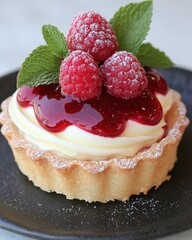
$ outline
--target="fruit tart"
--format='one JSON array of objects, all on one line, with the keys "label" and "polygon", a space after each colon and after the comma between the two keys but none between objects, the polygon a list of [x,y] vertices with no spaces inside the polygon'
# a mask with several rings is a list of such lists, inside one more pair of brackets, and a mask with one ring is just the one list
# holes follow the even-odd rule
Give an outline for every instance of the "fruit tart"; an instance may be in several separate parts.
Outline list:
[{"label": "fruit tart", "polygon": [[142,193],[146,194],[152,187],[158,188],[162,183],[170,178],[169,174],[177,159],[177,147],[189,122],[186,116],[186,109],[178,92],[169,88],[164,78],[155,68],[171,67],[173,63],[164,53],[148,43],[143,42],[149,30],[152,14],[152,1],[146,1],[139,3],[132,3],[120,8],[109,22],[99,14],[91,11],[78,14],[73,20],[66,39],[56,26],[44,25],[42,31],[46,44],[38,47],[28,56],[22,65],[17,78],[17,91],[2,103],[2,111],[0,115],[1,129],[2,133],[7,139],[19,168],[35,185],[45,191],[63,194],[69,199],[78,199],[90,202],[94,201],[105,202],[112,200],[128,200],[133,195]]}]

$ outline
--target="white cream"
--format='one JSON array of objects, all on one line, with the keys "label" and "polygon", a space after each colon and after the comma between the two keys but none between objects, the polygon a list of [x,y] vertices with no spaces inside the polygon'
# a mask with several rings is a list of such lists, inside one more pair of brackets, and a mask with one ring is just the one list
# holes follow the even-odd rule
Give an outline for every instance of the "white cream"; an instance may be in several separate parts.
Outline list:
[{"label": "white cream", "polygon": [[32,107],[23,108],[18,103],[16,98],[17,92],[14,93],[9,106],[9,113],[11,118],[14,123],[20,130],[25,139],[29,141],[43,150],[53,152],[60,156],[70,159],[87,160],[96,160],[109,159],[113,157],[122,157],[135,155],[138,151],[154,143],[163,136],[164,131],[163,128],[165,125],[164,116],[171,107],[172,103],[172,92],[170,89],[166,95],[156,94],[163,108],[163,117],[159,124],[154,126],[148,126],[129,120],[123,133],[119,136],[114,138],[98,136],[87,132],[75,126],[69,126],[64,131],[57,133],[47,131],[41,127],[37,121]]}]

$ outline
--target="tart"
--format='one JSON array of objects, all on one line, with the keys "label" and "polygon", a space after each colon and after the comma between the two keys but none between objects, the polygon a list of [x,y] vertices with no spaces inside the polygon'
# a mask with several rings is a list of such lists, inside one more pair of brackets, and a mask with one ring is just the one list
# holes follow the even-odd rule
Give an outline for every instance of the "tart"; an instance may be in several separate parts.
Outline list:
[{"label": "tart", "polygon": [[[161,66],[164,59],[164,66],[169,67],[172,63],[168,57],[150,44],[146,44],[135,46],[131,49],[131,43],[123,43],[123,35],[118,33],[122,12],[126,14],[129,20],[132,13],[131,8],[136,8],[138,12],[144,9],[142,14],[149,14],[152,7],[152,1],[130,4],[119,10],[109,23],[101,16],[93,12],[80,13],[73,21],[66,40],[56,27],[49,25],[43,25],[43,34],[48,46],[40,46],[24,61],[18,76],[18,90],[1,104],[2,111],[0,115],[1,131],[8,141],[20,170],[25,175],[38,187],[45,191],[63,194],[69,199],[78,199],[90,202],[96,201],[103,202],[118,200],[124,201],[129,199],[131,195],[146,193],[153,187],[157,188],[165,181],[170,179],[169,173],[172,169],[177,159],[177,147],[189,122],[186,116],[186,109],[178,92],[169,88],[165,80],[153,67]],[[145,56],[147,50],[158,55],[157,60],[152,56]],[[143,20],[143,25],[149,25],[150,21]],[[151,65],[150,57],[154,60]],[[135,48],[139,49],[135,55]],[[140,24],[140,18],[136,21]],[[126,48],[130,48],[129,53]]]}]

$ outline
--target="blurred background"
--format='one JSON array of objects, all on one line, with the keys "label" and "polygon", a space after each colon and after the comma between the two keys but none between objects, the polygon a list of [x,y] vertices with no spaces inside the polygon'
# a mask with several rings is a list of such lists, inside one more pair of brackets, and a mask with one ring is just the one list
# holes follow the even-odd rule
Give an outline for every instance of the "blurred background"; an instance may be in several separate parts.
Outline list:
[{"label": "blurred background", "polygon": [[[112,17],[116,10],[121,6],[131,2],[130,0],[91,0],[84,0],[82,1],[76,0],[0,0],[0,76],[19,68],[19,67],[30,52],[35,48],[44,42],[41,32],[41,28],[43,24],[52,24],[58,26],[60,30],[67,34],[71,22],[74,16],[80,11],[93,10],[103,15],[108,19]],[[192,0],[154,0],[154,10],[153,19],[150,32],[146,40],[153,43],[153,45],[165,51],[171,58],[177,66],[180,66],[192,70]]]},{"label": "blurred background", "polygon": [[[118,9],[121,6],[131,2],[130,0],[72,0],[0,0],[0,77],[14,70],[18,69],[24,60],[32,50],[44,42],[41,32],[41,28],[43,24],[51,24],[56,26],[67,35],[70,24],[74,16],[81,11],[92,10],[101,14],[109,20]],[[192,0],[154,0],[154,6],[153,17],[150,31],[146,41],[153,43],[154,46],[166,52],[167,54],[177,66],[192,70]],[[14,239],[20,240],[29,239],[15,234],[9,233],[0,229],[1,240]],[[181,239],[186,240],[192,239],[192,230],[172,237],[165,238],[165,240],[171,239],[177,240]]]}]

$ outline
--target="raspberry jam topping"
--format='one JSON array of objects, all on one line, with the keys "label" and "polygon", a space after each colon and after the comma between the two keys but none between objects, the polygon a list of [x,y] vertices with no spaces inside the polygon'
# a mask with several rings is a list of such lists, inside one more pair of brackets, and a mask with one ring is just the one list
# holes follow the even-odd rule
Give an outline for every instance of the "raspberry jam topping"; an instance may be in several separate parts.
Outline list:
[{"label": "raspberry jam topping", "polygon": [[145,125],[157,125],[161,120],[163,115],[163,111],[160,103],[155,95],[157,92],[164,95],[168,92],[168,87],[164,79],[158,72],[146,69],[146,71],[148,82],[148,88],[144,90],[140,96],[128,100],[115,97],[110,94],[104,89],[100,97],[86,100],[81,100],[70,95],[62,96],[59,84],[42,85],[37,87],[31,88],[25,86],[20,89],[17,96],[18,103],[23,107],[33,106],[36,119],[43,128],[49,131],[58,132],[62,131],[72,124],[90,133],[106,137],[115,137],[120,135],[124,130],[129,119]]}]

